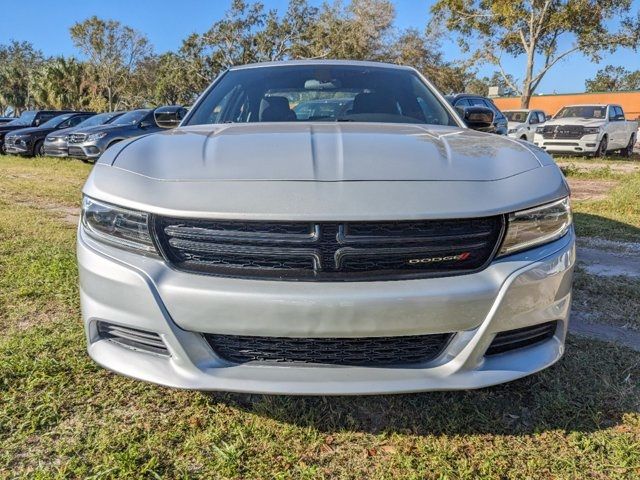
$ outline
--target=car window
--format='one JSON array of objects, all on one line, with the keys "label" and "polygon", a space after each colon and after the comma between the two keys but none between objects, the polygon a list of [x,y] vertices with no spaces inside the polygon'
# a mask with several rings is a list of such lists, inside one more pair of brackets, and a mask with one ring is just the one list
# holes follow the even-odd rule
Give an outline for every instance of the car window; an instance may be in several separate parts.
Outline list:
[{"label": "car window", "polygon": [[523,123],[526,121],[527,117],[527,112],[521,111],[506,111],[502,113],[504,114],[504,116],[509,120],[507,121],[518,123]]},{"label": "car window", "polygon": [[529,115],[529,124],[533,125],[536,124],[540,123],[538,117],[537,112],[531,112]]},{"label": "car window", "polygon": [[615,114],[617,119],[621,121],[624,121],[625,119],[624,113],[621,107],[617,106],[615,106]]},{"label": "car window", "polygon": [[544,112],[540,111],[537,112],[539,123],[545,123],[546,121],[546,115]]},{"label": "car window", "polygon": [[41,125],[53,118],[54,118],[58,115],[57,114],[51,113],[40,113],[37,117]]},{"label": "car window", "polygon": [[446,125],[456,125],[455,120],[426,84],[412,70],[380,67],[349,65],[289,65],[231,70],[226,73],[196,106],[186,121],[185,125],[258,122],[278,122],[331,121],[415,123]]},{"label": "car window", "polygon": [[616,115],[615,108],[612,106],[610,106],[608,110],[608,119],[611,121],[615,121],[616,119]]},{"label": "car window", "polygon": [[134,110],[124,114],[116,119],[110,123],[111,125],[126,126],[131,126],[135,125],[139,123],[149,114],[150,110]]},{"label": "car window", "polygon": [[470,106],[473,104],[469,102],[468,99],[464,98],[462,99],[457,100],[454,105],[456,107],[463,107]]},{"label": "car window", "polygon": [[602,106],[592,105],[586,105],[584,106],[570,106],[564,107],[556,114],[554,118],[570,118],[574,117],[585,118],[605,118],[606,112],[606,107]]},{"label": "car window", "polygon": [[74,114],[69,113],[65,114],[54,116],[48,121],[43,123],[41,121],[40,127],[47,128],[66,128],[62,126],[67,120],[71,118]]}]

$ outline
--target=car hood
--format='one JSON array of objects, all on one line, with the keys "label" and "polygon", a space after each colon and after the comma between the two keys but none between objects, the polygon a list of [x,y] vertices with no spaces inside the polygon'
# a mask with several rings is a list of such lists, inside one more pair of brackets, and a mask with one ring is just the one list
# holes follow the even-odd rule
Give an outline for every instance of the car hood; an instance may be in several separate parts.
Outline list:
[{"label": "car hood", "polygon": [[75,130],[74,133],[83,133],[88,134],[105,132],[109,132],[121,129],[129,128],[129,126],[115,125],[106,124],[104,125],[99,125],[91,127],[87,127]]},{"label": "car hood", "polygon": [[510,122],[512,121],[508,122],[508,127],[509,129],[513,129],[522,128],[526,126],[525,123],[519,122]]},{"label": "car hood", "polygon": [[397,124],[334,123],[272,124],[237,124],[185,127],[158,134],[141,137],[126,144],[115,155],[108,155],[101,161],[130,172],[159,180],[182,181],[319,181],[332,182],[355,181],[415,181],[422,180],[489,181],[513,176],[542,166],[530,148],[512,139],[455,127]]},{"label": "car hood", "polygon": [[69,128],[61,129],[59,130],[51,131],[49,136],[54,137],[63,137],[75,131],[77,127],[71,127]]},{"label": "car hood", "polygon": [[45,129],[38,127],[26,127],[28,128],[23,128],[16,130],[12,131],[10,135],[21,135],[42,134],[46,134],[50,132],[54,131],[54,129],[48,129],[50,128]]},{"label": "car hood", "polygon": [[545,126],[566,125],[579,125],[587,127],[596,127],[604,125],[606,123],[606,119],[591,119],[579,117],[567,117],[563,118],[548,120],[545,124]]}]

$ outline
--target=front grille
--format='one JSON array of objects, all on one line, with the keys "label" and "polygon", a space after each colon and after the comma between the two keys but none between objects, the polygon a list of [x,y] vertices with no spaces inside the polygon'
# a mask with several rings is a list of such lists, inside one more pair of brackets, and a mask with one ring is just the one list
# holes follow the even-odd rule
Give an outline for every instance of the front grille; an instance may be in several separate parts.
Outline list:
[{"label": "front grille", "polygon": [[451,338],[451,333],[412,336],[351,338],[302,338],[222,335],[205,334],[205,338],[218,356],[232,363],[245,363],[250,362],[320,364],[354,366],[397,366],[423,363],[433,360],[442,352]]},{"label": "front grille", "polygon": [[584,135],[584,131],[583,126],[561,125],[552,125],[548,126],[543,126],[543,139],[580,139]]},{"label": "front grille", "polygon": [[97,330],[100,337],[109,340],[126,347],[164,355],[169,355],[167,348],[160,336],[156,333],[113,324],[99,320],[97,323]]},{"label": "front grille", "polygon": [[73,133],[69,135],[68,143],[82,143],[86,140],[87,136],[87,134],[81,133]]},{"label": "front grille", "polygon": [[551,338],[555,333],[557,326],[557,320],[537,325],[501,332],[497,334],[486,352],[486,355],[494,355],[543,342]]},{"label": "front grille", "polygon": [[335,281],[383,280],[437,276],[447,276],[478,271],[489,263],[500,241],[504,223],[502,215],[472,219],[376,222],[322,223],[213,221],[158,217],[152,219],[153,229],[159,247],[166,260],[178,270],[233,277],[286,280]]}]

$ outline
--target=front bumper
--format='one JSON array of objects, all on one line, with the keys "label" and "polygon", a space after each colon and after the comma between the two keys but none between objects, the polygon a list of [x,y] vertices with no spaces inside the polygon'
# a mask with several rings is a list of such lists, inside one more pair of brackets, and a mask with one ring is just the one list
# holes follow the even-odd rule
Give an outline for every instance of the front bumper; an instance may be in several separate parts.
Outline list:
[{"label": "front bumper", "polygon": [[[211,277],[177,272],[158,259],[141,256],[95,243],[80,230],[77,245],[83,319],[87,335],[89,356],[105,367],[128,376],[173,387],[206,390],[292,394],[369,394],[480,388],[516,379],[538,371],[554,363],[562,356],[570,308],[572,272],[575,261],[575,236],[573,231],[551,244],[495,261],[482,272],[455,277],[386,282],[312,283],[257,281]],[[315,365],[269,365],[256,363],[232,364],[218,357],[203,337],[202,332],[225,334],[303,337],[344,337],[408,335],[456,332],[452,340],[435,360],[424,365],[408,367],[343,367]],[[490,357],[483,355],[497,332],[558,320],[558,327],[553,337],[542,343]],[[100,337],[96,325],[97,320],[158,333],[171,353],[166,356],[134,350]]]},{"label": "front bumper", "polygon": [[88,141],[83,143],[77,144],[68,144],[68,156],[76,158],[93,160],[94,159],[98,159],[101,155],[106,147],[107,146],[102,145],[100,141]]},{"label": "front bumper", "polygon": [[22,145],[11,143],[7,144],[6,142],[5,144],[5,149],[6,153],[11,154],[15,154],[20,155],[29,154],[30,152],[30,146],[26,145]]},{"label": "front bumper", "polygon": [[68,147],[66,142],[49,142],[45,141],[44,146],[44,152],[46,156],[57,157],[68,157]]},{"label": "front bumper", "polygon": [[595,153],[598,149],[600,141],[599,137],[596,135],[586,135],[579,139],[545,139],[542,135],[536,134],[534,141],[535,144],[550,153],[590,154]]}]

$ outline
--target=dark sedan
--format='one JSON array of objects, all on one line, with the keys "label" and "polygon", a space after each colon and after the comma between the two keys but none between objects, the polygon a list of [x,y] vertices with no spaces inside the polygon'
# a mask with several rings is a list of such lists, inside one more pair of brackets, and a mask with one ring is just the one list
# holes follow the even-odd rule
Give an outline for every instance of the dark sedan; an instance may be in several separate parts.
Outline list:
[{"label": "dark sedan", "polygon": [[469,94],[457,94],[453,95],[447,95],[446,98],[452,106],[461,111],[468,107],[478,107],[489,108],[494,112],[493,125],[493,133],[501,135],[507,135],[508,131],[508,120],[491,99],[479,95]]},{"label": "dark sedan", "polygon": [[29,156],[44,156],[44,143],[46,136],[55,131],[74,127],[95,114],[91,112],[73,112],[56,116],[37,127],[27,128],[20,129],[10,133],[5,136],[5,149],[7,153]]}]

